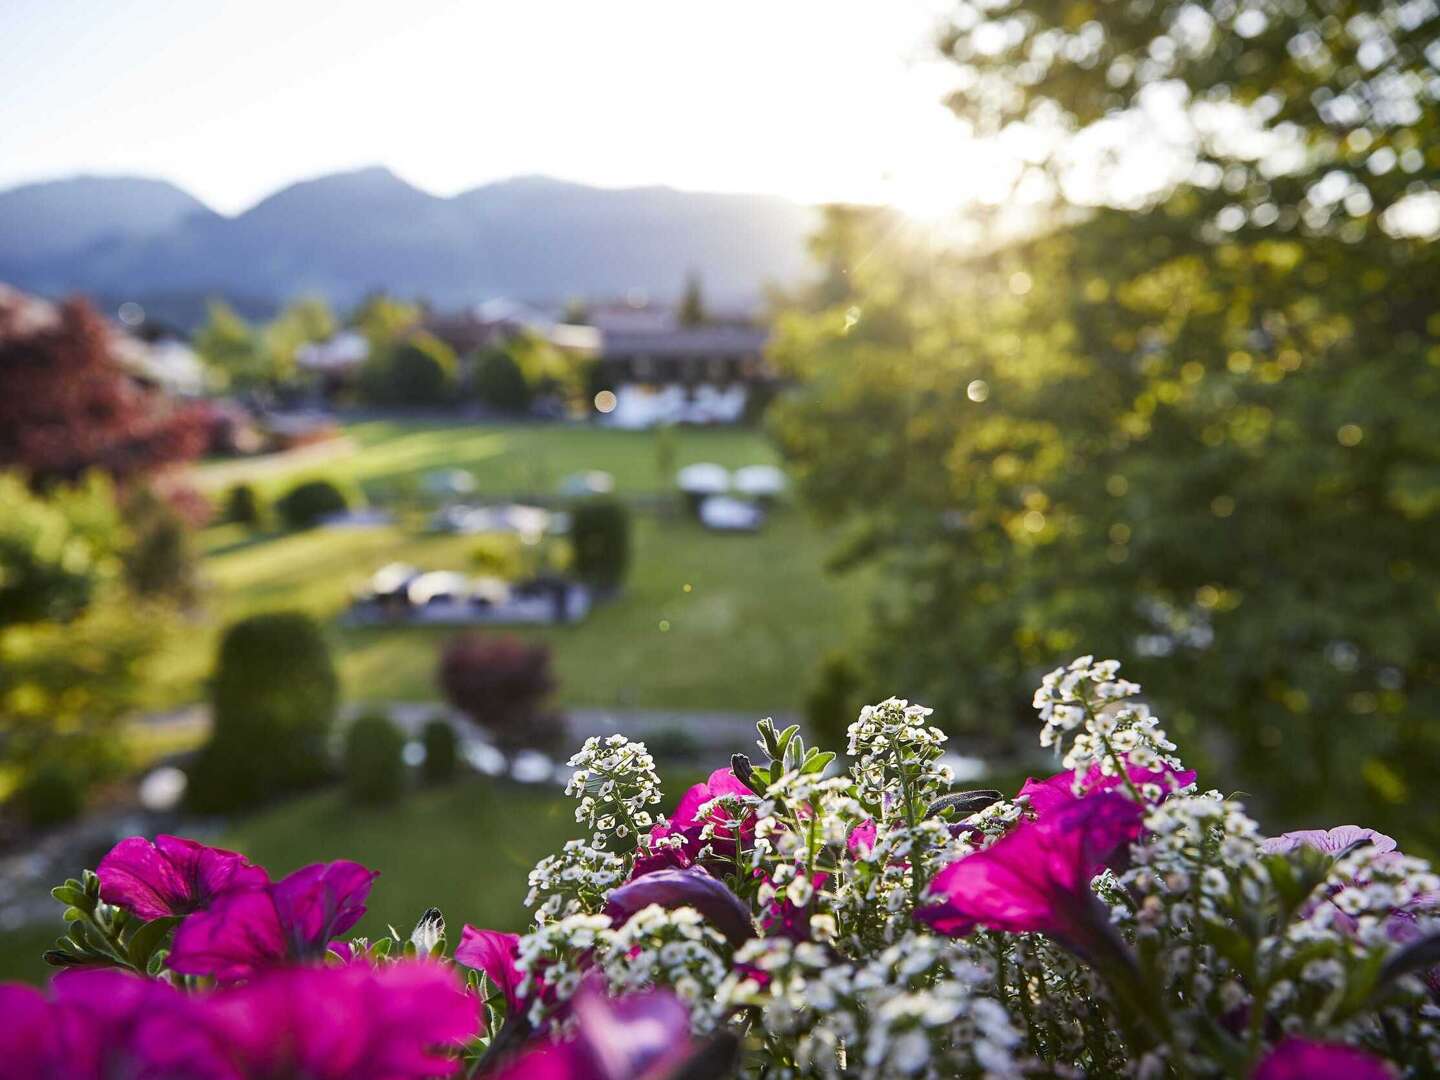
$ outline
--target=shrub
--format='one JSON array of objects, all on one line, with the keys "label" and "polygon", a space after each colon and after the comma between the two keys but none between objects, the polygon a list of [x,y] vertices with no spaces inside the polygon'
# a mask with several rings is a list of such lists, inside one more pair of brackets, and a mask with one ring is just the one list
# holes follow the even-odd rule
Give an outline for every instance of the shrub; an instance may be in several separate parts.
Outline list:
[{"label": "shrub", "polygon": [[542,644],[532,644],[512,636],[490,636],[472,633],[455,638],[443,649],[438,678],[446,699],[478,725],[489,731],[499,745],[509,749],[548,743],[553,735],[553,723],[543,712],[544,701],[555,687],[549,648]]},{"label": "shrub", "polygon": [[611,498],[594,498],[577,503],[574,509],[571,535],[576,572],[581,579],[603,588],[617,588],[625,578],[630,558],[630,524],[629,511],[619,500]]},{"label": "shrub", "polygon": [[445,343],[430,335],[421,333],[412,336],[404,342],[377,352],[362,373],[361,388],[366,398],[375,404],[386,405],[431,406],[447,404],[453,399],[457,366],[454,352]]},{"label": "shrub", "polygon": [[231,488],[227,494],[224,506],[224,521],[257,528],[264,524],[265,508],[260,497],[252,485],[245,483],[240,483]]},{"label": "shrub", "polygon": [[375,805],[394,802],[403,791],[405,776],[403,754],[405,739],[400,730],[387,717],[377,715],[358,718],[347,732],[344,762],[345,780],[350,797],[354,802]]},{"label": "shrub", "polygon": [[532,401],[532,391],[518,362],[506,350],[492,349],[481,353],[476,357],[473,379],[473,391],[478,400],[494,409],[505,412],[518,413],[528,410]]},{"label": "shrub", "polygon": [[307,529],[313,527],[324,517],[346,511],[349,507],[349,501],[343,491],[330,481],[317,479],[303,482],[292,488],[276,502],[276,509],[285,525],[291,529]]},{"label": "shrub", "polygon": [[849,726],[858,714],[863,678],[860,667],[848,653],[837,650],[827,654],[818,666],[804,701],[804,713],[811,736],[821,744],[843,746],[847,743]]},{"label": "shrub", "polygon": [[63,823],[77,818],[84,807],[84,782],[75,769],[62,761],[52,760],[41,763],[31,774],[19,792],[19,801],[29,825],[39,828]]},{"label": "shrub", "polygon": [[198,590],[196,560],[192,544],[190,527],[175,508],[148,488],[133,492],[125,501],[124,512],[133,540],[124,554],[125,577],[134,593],[147,597],[168,597],[182,603],[193,601]]},{"label": "shrub", "polygon": [[478,573],[509,581],[520,578],[524,573],[526,561],[524,547],[518,535],[511,533],[492,533],[478,536],[471,550],[471,564]]},{"label": "shrub", "polygon": [[425,753],[422,769],[422,776],[427,783],[444,783],[453,779],[457,773],[458,759],[458,740],[453,726],[448,720],[438,717],[427,722],[422,730],[422,739]]},{"label": "shrub", "polygon": [[338,697],[338,682],[328,646],[315,620],[301,613],[281,612],[253,616],[233,624],[223,637],[211,686],[214,733],[195,764],[190,788],[195,809],[216,811],[236,809],[311,785],[328,775],[327,745]]}]

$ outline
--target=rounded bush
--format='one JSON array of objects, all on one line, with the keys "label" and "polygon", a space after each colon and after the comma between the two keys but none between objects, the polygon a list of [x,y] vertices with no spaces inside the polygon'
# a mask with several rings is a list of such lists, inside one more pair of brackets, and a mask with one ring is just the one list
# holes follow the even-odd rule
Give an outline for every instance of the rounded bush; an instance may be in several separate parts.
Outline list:
[{"label": "rounded bush", "polygon": [[359,803],[376,805],[394,802],[403,792],[405,776],[403,753],[405,741],[403,734],[387,717],[377,715],[358,718],[347,732],[344,760],[345,781],[351,799]]},{"label": "rounded bush", "polygon": [[544,712],[543,704],[555,686],[548,647],[511,636],[489,636],[469,632],[450,641],[442,652],[439,675],[440,686],[448,701],[478,725],[487,729],[499,745],[508,749],[549,745],[557,732],[554,720]]},{"label": "rounded bush", "polygon": [[78,817],[83,809],[85,793],[83,781],[74,769],[61,761],[46,761],[37,766],[19,792],[19,801],[29,825],[39,828],[68,822]]},{"label": "rounded bush", "polygon": [[338,700],[339,686],[330,651],[317,623],[307,615],[290,611],[251,616],[232,625],[223,637],[211,683],[213,726],[211,740],[202,751],[191,773],[191,800],[196,809],[211,811],[233,810],[317,783],[328,775],[327,746]]},{"label": "rounded bush", "polygon": [[581,579],[601,588],[616,588],[624,581],[630,560],[630,514],[624,504],[613,498],[594,498],[577,503],[574,508],[571,535],[575,571]]},{"label": "rounded bush", "polygon": [[519,364],[509,352],[498,348],[480,353],[475,360],[472,385],[475,397],[482,403],[502,412],[520,413],[530,409],[533,395]]},{"label": "rounded bush", "polygon": [[423,729],[422,738],[425,754],[422,769],[422,776],[427,783],[444,783],[453,779],[458,772],[458,741],[453,725],[443,718],[436,718],[427,722]]},{"label": "rounded bush", "polygon": [[240,483],[229,489],[225,499],[223,515],[225,521],[255,528],[263,524],[265,513],[263,503],[253,486],[247,483]]},{"label": "rounded bush", "polygon": [[820,746],[844,748],[848,741],[848,728],[857,716],[862,703],[860,692],[864,681],[861,667],[847,652],[836,650],[827,654],[818,666],[804,700],[804,710],[810,737]]},{"label": "rounded bush", "polygon": [[346,511],[349,507],[348,499],[339,487],[327,480],[311,480],[296,485],[277,501],[276,508],[284,524],[291,529],[307,529],[316,525],[322,518]]},{"label": "rounded bush", "polygon": [[457,366],[454,352],[443,342],[429,334],[415,334],[407,340],[377,354],[362,372],[362,390],[366,398],[374,404],[389,406],[431,406],[448,404],[453,400]]}]

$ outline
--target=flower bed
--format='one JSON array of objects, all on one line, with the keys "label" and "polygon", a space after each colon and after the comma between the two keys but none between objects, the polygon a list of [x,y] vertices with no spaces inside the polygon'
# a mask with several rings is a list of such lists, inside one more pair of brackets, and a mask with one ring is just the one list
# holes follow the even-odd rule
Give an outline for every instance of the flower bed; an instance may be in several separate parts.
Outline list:
[{"label": "flower bed", "polygon": [[1043,722],[1041,741],[1063,755],[1064,773],[1026,783],[1017,795],[954,789],[926,709],[893,699],[865,709],[850,729],[850,768],[763,720],[758,761],[739,754],[660,818],[661,786],[645,746],[619,736],[589,740],[571,761],[579,837],[530,872],[534,925],[524,936],[465,926],[452,952],[441,913],[426,911],[408,937],[349,938],[376,874],[349,861],[310,866],[276,882],[241,856],[171,837],[124,840],[86,877],[55,889],[71,930],[47,958],[64,968],[47,995],[21,986],[0,987],[0,1077],[241,1078],[596,1077],[617,1080],[720,1076],[1067,1076],[1349,1078],[1432,1075],[1440,1058],[1440,882],[1424,861],[1400,854],[1391,838],[1352,825],[1266,838],[1238,802],[1202,790],[1116,663],[1083,658],[1047,676],[1034,701]]}]

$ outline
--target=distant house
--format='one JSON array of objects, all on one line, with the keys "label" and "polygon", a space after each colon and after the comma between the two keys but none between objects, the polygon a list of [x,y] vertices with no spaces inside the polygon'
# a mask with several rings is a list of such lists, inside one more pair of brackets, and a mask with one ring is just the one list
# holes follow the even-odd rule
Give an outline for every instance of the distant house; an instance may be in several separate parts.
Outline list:
[{"label": "distant house", "polygon": [[527,334],[546,341],[564,352],[586,356],[592,355],[599,347],[600,334],[594,327],[566,324],[524,304],[506,299],[493,299],[453,313],[433,314],[425,319],[424,328],[451,347],[460,356],[468,356],[480,350],[498,346],[521,334]]},{"label": "distant house", "polygon": [[776,379],[763,354],[768,335],[764,329],[744,324],[719,324],[683,327],[672,324],[666,328],[603,330],[592,384],[610,390],[615,397],[596,404],[604,422],[621,427],[647,427],[665,423],[735,424],[746,416],[751,397]]}]

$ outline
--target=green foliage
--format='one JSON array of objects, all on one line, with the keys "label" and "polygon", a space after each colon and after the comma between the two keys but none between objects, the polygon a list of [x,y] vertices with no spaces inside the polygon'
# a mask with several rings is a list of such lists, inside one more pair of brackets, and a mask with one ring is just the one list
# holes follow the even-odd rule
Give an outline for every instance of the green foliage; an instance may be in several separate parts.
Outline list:
[{"label": "green foliage", "polygon": [[624,582],[630,563],[631,531],[630,512],[621,500],[605,497],[597,497],[577,502],[573,507],[571,533],[575,572],[583,580],[603,588],[616,588]]},{"label": "green foliage", "polygon": [[446,783],[454,779],[458,770],[458,741],[453,725],[446,719],[438,717],[427,722],[422,730],[422,741],[425,753],[421,771],[424,782],[432,784]]},{"label": "green foliage", "polygon": [[373,350],[361,372],[360,385],[363,395],[369,403],[388,406],[434,406],[448,404],[454,399],[457,369],[456,357],[447,344],[426,333],[418,332],[393,345]]},{"label": "green foliage", "polygon": [[337,323],[334,314],[325,300],[320,297],[303,297],[289,304],[263,331],[262,346],[271,363],[273,377],[281,381],[289,381],[295,377],[297,353],[306,344],[326,341],[336,333]]},{"label": "green foliage", "polygon": [[843,749],[847,744],[849,726],[856,718],[865,700],[862,695],[865,681],[862,669],[857,661],[847,652],[835,650],[826,654],[817,668],[805,698],[804,709],[808,730],[819,745]]},{"label": "green foliage", "polygon": [[344,763],[346,786],[352,800],[358,803],[374,805],[394,803],[404,791],[405,769],[403,757],[405,738],[396,725],[385,716],[375,715],[358,718],[350,727],[346,736]]},{"label": "green foliage", "polygon": [[253,485],[242,482],[231,487],[226,495],[223,512],[223,520],[253,528],[259,528],[264,524],[267,514],[267,509],[261,497]]},{"label": "green foliage", "polygon": [[515,533],[488,533],[476,537],[471,552],[471,563],[477,573],[510,581],[519,579],[524,573],[526,568],[525,545]]},{"label": "green foliage", "polygon": [[312,528],[324,517],[345,512],[349,507],[350,501],[340,487],[328,480],[314,479],[297,484],[276,501],[275,508],[281,520],[288,529],[297,530]]},{"label": "green foliage", "polygon": [[196,574],[197,570],[191,530],[183,518],[165,499],[148,489],[140,489],[125,499],[124,510],[133,538],[124,556],[125,574],[131,588],[138,596],[170,598],[183,604],[193,600],[197,591]]},{"label": "green foliage", "polygon": [[118,576],[117,543],[123,532],[110,485],[95,476],[79,487],[57,489],[47,498],[35,495],[18,474],[0,473],[0,579],[0,626],[49,620],[65,622],[86,610],[98,589]]},{"label": "green foliage", "polygon": [[684,327],[696,327],[704,324],[707,317],[699,274],[692,273],[687,276],[677,314],[678,322]]},{"label": "green foliage", "polygon": [[273,382],[278,374],[273,365],[273,359],[255,329],[226,303],[216,300],[209,303],[207,320],[194,339],[196,352],[223,384],[234,390],[250,390],[260,388]]},{"label": "green foliage", "polygon": [[[849,531],[838,565],[876,564],[884,575],[870,660],[951,728],[1006,742],[1038,674],[1072,651],[1147,658],[1131,665],[1177,733],[1205,740],[1229,770],[1222,786],[1262,792],[1283,825],[1356,818],[1420,846],[1440,843],[1435,823],[1413,811],[1440,762],[1440,614],[1434,549],[1440,453],[1430,433],[1440,397],[1440,330],[1431,293],[1440,268],[1436,245],[1407,238],[1386,214],[1416,177],[1392,160],[1428,143],[1438,112],[1428,98],[1342,138],[1316,110],[1342,92],[1362,104],[1382,80],[1421,63],[1410,37],[1371,72],[1342,61],[1358,24],[1317,25],[1306,6],[1263,5],[1270,27],[1256,37],[1231,32],[1237,6],[1194,48],[1151,48],[1185,5],[1165,3],[1136,14],[1098,11],[1070,25],[1071,4],[1028,9],[999,53],[973,48],[990,16],[975,5],[948,47],[970,71],[955,106],[982,127],[1002,125],[1046,103],[1083,124],[1134,104],[1143,84],[1174,76],[1188,81],[1192,99],[1253,104],[1256,124],[1284,121],[1306,150],[1288,170],[1229,156],[1234,140],[1203,140],[1196,150],[1224,183],[1183,185],[1143,206],[1059,215],[1031,239],[970,256],[939,252],[883,214],[834,213],[816,242],[826,281],[782,318],[774,355],[799,385],[771,410],[772,426],[809,505]],[[1326,43],[1305,60],[1287,49],[1308,28]],[[1013,64],[1044,33],[1053,63]],[[1328,200],[1314,184],[1330,170],[1342,173],[1342,196]],[[1064,42],[1094,37],[1083,64]]]},{"label": "green foliage", "polygon": [[278,612],[249,617],[232,625],[223,636],[211,685],[213,732],[192,773],[190,792],[195,809],[206,811],[231,810],[246,807],[314,783],[328,774],[326,745],[336,709],[339,687],[329,648],[315,620],[294,612]]},{"label": "green foliage", "polygon": [[84,808],[85,786],[83,778],[74,766],[62,760],[53,759],[42,762],[34,769],[19,790],[18,800],[27,821],[32,827],[41,828],[64,823],[78,817]]},{"label": "green foliage", "polygon": [[529,409],[533,395],[519,364],[509,350],[496,348],[483,351],[475,357],[472,383],[474,395],[478,400],[492,408],[507,413],[523,413]]},{"label": "green foliage", "polygon": [[387,349],[420,322],[421,310],[417,305],[394,298],[382,293],[377,293],[365,299],[350,317],[350,325],[366,337],[369,342],[372,355]]}]

